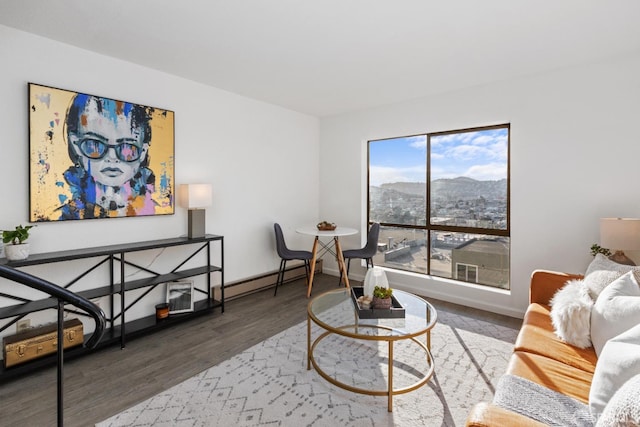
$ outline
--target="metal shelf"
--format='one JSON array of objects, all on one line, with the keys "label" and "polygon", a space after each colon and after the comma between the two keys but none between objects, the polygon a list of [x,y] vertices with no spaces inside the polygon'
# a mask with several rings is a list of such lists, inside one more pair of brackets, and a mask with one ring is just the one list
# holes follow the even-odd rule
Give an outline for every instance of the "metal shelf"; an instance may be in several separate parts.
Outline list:
[{"label": "metal shelf", "polygon": [[[17,268],[82,259],[97,258],[95,262],[65,286],[71,290],[73,284],[102,264],[108,262],[111,272],[107,281],[108,285],[77,292],[77,294],[89,299],[110,296],[110,318],[107,319],[109,326],[97,348],[118,343],[124,348],[126,339],[148,333],[197,316],[212,312],[219,307],[224,313],[224,236],[208,235],[204,237],[191,239],[183,237],[91,248],[31,255],[27,260],[11,261],[0,259],[0,263]],[[207,294],[207,298],[195,302],[193,312],[174,314],[165,319],[156,320],[155,314],[129,321],[125,320],[126,312],[141,300],[154,288],[160,284],[202,275],[206,275],[206,290],[194,289]],[[127,253],[184,245],[198,245],[184,260],[179,260],[171,272],[158,273],[139,266],[126,260]],[[4,297],[16,299],[17,303],[0,308],[0,319],[14,319],[2,326],[1,332],[30,313],[56,308],[58,303],[53,297],[36,300],[25,300],[2,293]],[[45,357],[6,369],[0,367],[0,382],[44,366],[55,364],[56,355]],[[204,266],[186,269],[180,269],[200,251],[205,251],[207,260]],[[125,265],[145,271],[151,276],[127,281],[124,274]],[[220,273],[220,300],[214,300],[211,291],[211,273]],[[211,242],[217,242],[220,246],[220,265],[211,265]],[[89,351],[82,347],[65,350],[65,358],[86,354]],[[145,288],[149,289],[131,301],[127,300],[127,292]],[[115,313],[116,296],[120,298],[119,313]],[[72,311],[80,316],[84,313]]]}]

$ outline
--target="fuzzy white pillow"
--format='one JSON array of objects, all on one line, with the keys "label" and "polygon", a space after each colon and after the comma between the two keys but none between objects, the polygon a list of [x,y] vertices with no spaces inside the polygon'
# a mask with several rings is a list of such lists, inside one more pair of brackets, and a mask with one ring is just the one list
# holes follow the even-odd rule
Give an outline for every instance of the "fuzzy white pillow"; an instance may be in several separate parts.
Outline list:
[{"label": "fuzzy white pillow", "polygon": [[551,307],[551,319],[556,334],[559,338],[568,343],[580,348],[586,348],[591,346],[590,324],[591,312],[594,303],[589,294],[589,289],[584,285],[582,280],[573,279],[568,281],[562,288],[558,290],[550,301]]},{"label": "fuzzy white pillow", "polygon": [[583,281],[585,286],[589,289],[590,296],[595,302],[604,288],[620,277],[624,274],[630,271],[640,272],[640,267],[620,264],[610,260],[602,254],[598,253],[588,267],[585,273]]}]

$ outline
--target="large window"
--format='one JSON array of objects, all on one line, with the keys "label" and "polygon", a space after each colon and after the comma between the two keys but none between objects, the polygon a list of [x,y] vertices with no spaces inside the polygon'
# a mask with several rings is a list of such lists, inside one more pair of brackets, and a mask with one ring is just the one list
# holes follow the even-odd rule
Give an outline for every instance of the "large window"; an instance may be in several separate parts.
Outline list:
[{"label": "large window", "polygon": [[505,289],[509,289],[509,139],[510,125],[494,126],[368,141],[368,220],[381,223],[378,252],[374,259],[374,264],[388,267]]}]

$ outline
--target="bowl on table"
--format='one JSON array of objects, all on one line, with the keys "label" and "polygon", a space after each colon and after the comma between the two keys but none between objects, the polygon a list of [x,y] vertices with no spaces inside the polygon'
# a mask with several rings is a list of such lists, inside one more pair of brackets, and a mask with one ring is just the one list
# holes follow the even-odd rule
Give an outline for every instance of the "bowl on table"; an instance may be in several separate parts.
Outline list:
[{"label": "bowl on table", "polygon": [[335,223],[331,223],[326,221],[323,221],[317,224],[317,226],[318,230],[323,231],[330,231],[335,230],[337,226],[336,225]]}]

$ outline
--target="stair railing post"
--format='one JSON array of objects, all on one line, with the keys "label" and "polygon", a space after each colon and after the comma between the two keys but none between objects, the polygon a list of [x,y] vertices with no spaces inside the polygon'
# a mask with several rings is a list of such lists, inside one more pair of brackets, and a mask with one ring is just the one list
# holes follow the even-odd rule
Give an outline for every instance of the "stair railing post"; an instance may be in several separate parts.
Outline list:
[{"label": "stair railing post", "polygon": [[63,383],[64,379],[63,370],[63,359],[64,337],[64,301],[58,298],[58,318],[57,341],[57,423],[58,427],[63,427]]}]

